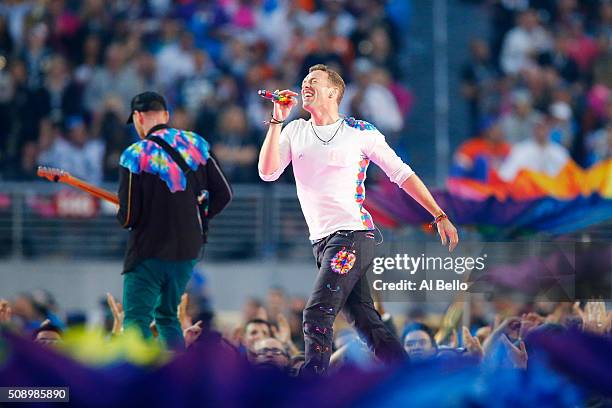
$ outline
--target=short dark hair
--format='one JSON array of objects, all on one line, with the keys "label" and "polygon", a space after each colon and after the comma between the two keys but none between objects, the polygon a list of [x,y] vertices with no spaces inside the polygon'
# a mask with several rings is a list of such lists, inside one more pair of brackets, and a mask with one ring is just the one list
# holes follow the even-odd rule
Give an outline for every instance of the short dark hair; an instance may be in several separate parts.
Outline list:
[{"label": "short dark hair", "polygon": [[266,320],[259,318],[255,318],[246,322],[244,326],[244,330],[246,333],[246,328],[251,324],[263,324],[267,326],[270,333],[272,332],[272,328],[270,322],[269,322]]},{"label": "short dark hair", "polygon": [[430,340],[433,347],[437,349],[438,347],[435,337],[432,330],[426,325],[422,323],[418,322],[414,322],[408,324],[404,329],[402,335],[402,343],[404,343],[407,335],[413,332],[422,331],[426,333]]},{"label": "short dark hair", "polygon": [[309,68],[309,73],[316,71],[323,71],[327,73],[329,81],[333,86],[338,88],[339,92],[337,100],[338,105],[339,105],[343,97],[345,89],[345,83],[341,76],[340,76],[338,72],[330,68],[324,64],[317,64]]},{"label": "short dark hair", "polygon": [[32,340],[36,340],[37,337],[40,332],[49,331],[55,332],[56,333],[61,336],[62,336],[63,332],[62,329],[55,325],[48,323],[50,324],[45,324],[34,330],[32,334]]}]

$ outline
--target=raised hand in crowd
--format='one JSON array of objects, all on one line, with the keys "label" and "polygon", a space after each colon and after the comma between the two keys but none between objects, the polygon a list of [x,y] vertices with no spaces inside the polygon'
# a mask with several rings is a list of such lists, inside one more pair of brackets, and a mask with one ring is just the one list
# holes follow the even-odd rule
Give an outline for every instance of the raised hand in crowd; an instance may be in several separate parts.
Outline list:
[{"label": "raised hand in crowd", "polygon": [[608,313],[607,314],[605,302],[601,301],[590,301],[585,304],[584,309],[581,309],[579,302],[574,303],[573,308],[574,312],[581,318],[583,330],[598,334],[604,334],[611,330],[612,320],[612,314]]},{"label": "raised hand in crowd", "polygon": [[514,367],[523,369],[527,369],[528,355],[526,349],[525,344],[523,340],[519,340],[519,344],[517,348],[508,338],[507,336],[501,336],[501,340],[507,349],[508,355]]},{"label": "raised hand in crowd", "polygon": [[292,341],[291,338],[291,333],[290,326],[285,316],[281,312],[277,316],[277,322],[278,328],[272,324],[272,335],[283,344],[292,356],[300,353],[299,351]]},{"label": "raised hand in crowd", "polygon": [[202,326],[203,322],[200,320],[193,325],[183,330],[183,334],[185,342],[185,347],[187,348],[191,346],[200,336],[202,332]]},{"label": "raised hand in crowd", "polygon": [[186,292],[181,296],[181,300],[177,310],[177,316],[181,326],[181,329],[184,331],[193,326],[192,318],[188,315],[189,300],[189,296]]},{"label": "raised hand in crowd", "polygon": [[485,340],[489,337],[492,331],[492,330],[491,326],[481,326],[476,332],[476,336],[475,336],[479,341],[481,345],[484,344]]},{"label": "raised hand in crowd", "polygon": [[107,302],[110,309],[113,315],[113,325],[111,333],[114,335],[119,335],[123,330],[123,323],[125,315],[123,309],[122,304],[117,302],[111,293],[107,293]]},{"label": "raised hand in crowd", "polygon": [[472,336],[468,328],[463,325],[462,334],[463,338],[463,342],[469,354],[476,357],[481,358],[484,356],[484,351],[480,342],[477,336]]},{"label": "raised hand in crowd", "polygon": [[541,316],[536,313],[528,313],[521,316],[521,324],[519,332],[519,339],[524,339],[530,331],[536,328],[545,322],[545,318]]},{"label": "raised hand in crowd", "polygon": [[457,348],[458,346],[458,339],[457,330],[455,329],[453,329],[449,337],[449,341],[448,346],[452,348]]},{"label": "raised hand in crowd", "polygon": [[6,324],[10,323],[12,316],[12,310],[8,301],[4,299],[0,299],[0,325]]},{"label": "raised hand in crowd", "polygon": [[509,317],[505,319],[494,328],[489,336],[485,341],[483,345],[484,354],[488,354],[499,339],[502,337],[518,338],[520,330],[521,323],[521,319],[518,317]]}]

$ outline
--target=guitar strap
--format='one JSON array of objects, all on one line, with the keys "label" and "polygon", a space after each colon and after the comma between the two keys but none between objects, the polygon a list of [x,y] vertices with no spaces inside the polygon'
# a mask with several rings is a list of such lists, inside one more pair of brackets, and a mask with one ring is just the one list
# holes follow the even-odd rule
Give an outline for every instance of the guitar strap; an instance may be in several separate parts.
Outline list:
[{"label": "guitar strap", "polygon": [[[204,242],[207,243],[207,231],[208,227],[207,210],[208,203],[206,202],[207,196],[206,192],[204,190],[200,191],[195,173],[188,165],[180,153],[176,150],[162,138],[158,136],[149,136],[147,139],[152,141],[161,147],[175,162],[183,172],[186,178],[188,185],[190,184],[192,190],[195,194],[200,216],[200,220]],[[204,202],[199,198],[204,193]]]}]

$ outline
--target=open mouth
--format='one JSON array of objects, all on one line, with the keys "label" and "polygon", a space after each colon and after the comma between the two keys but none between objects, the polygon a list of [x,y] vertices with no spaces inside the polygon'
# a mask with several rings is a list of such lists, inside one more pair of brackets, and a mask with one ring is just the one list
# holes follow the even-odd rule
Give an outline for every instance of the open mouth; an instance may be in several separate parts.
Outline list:
[{"label": "open mouth", "polygon": [[314,95],[315,94],[311,91],[305,91],[301,94],[303,95],[303,99],[309,99],[313,97]]}]

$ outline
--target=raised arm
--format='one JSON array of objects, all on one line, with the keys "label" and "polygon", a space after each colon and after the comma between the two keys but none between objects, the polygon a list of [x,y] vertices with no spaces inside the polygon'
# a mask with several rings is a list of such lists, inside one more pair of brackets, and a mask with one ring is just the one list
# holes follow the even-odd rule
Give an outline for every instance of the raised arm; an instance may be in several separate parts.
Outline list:
[{"label": "raised arm", "polygon": [[[284,121],[289,115],[291,110],[297,103],[295,99],[292,99],[291,102],[283,104],[274,102],[273,114],[270,123],[266,136],[260,151],[258,166],[260,177],[266,181],[272,181],[277,179],[288,164],[287,153],[288,152],[281,152],[281,134],[282,124],[278,123]],[[294,97],[299,94],[289,90],[282,90],[280,94]],[[284,158],[283,153],[286,153]]]}]

